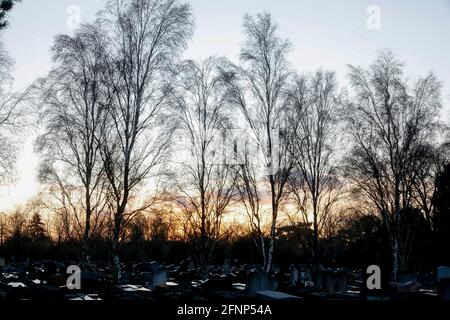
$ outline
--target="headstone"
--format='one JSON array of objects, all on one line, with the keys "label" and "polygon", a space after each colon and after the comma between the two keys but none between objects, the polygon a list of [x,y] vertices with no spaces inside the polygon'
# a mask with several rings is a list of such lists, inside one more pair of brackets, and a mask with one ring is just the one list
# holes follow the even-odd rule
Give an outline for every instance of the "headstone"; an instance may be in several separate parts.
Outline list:
[{"label": "headstone", "polygon": [[244,291],[246,287],[247,286],[243,283],[233,283],[232,285],[233,289],[240,291]]},{"label": "headstone", "polygon": [[438,293],[438,297],[442,300],[450,300],[450,267],[441,266],[437,268]]},{"label": "headstone", "polygon": [[134,270],[138,273],[138,278],[140,278],[143,284],[148,288],[153,289],[158,286],[166,285],[167,277],[167,271],[165,266],[155,261],[148,263],[141,263],[134,266]]},{"label": "headstone", "polygon": [[246,293],[253,295],[258,291],[272,290],[276,289],[278,284],[275,278],[270,276],[265,272],[263,271],[256,271],[251,273],[250,272],[246,285]]},{"label": "headstone", "polygon": [[438,283],[441,279],[446,279],[450,278],[450,267],[444,266],[439,266],[437,269],[437,279]]},{"label": "headstone", "polygon": [[163,285],[166,285],[167,277],[167,272],[165,267],[159,263],[157,262],[152,262],[149,264],[151,271],[151,281],[150,288],[154,289],[155,287]]},{"label": "headstone", "polygon": [[27,286],[22,282],[11,282],[7,283],[7,285],[12,287],[15,288],[26,288]]},{"label": "headstone", "polygon": [[263,300],[269,300],[288,301],[299,301],[304,300],[300,297],[299,297],[281,292],[277,291],[267,290],[263,290],[265,291],[258,291],[255,293],[255,297],[260,299]]},{"label": "headstone", "polygon": [[0,258],[0,267],[4,267],[6,265],[5,262],[5,258],[1,257]]},{"label": "headstone", "polygon": [[335,270],[331,269],[325,269],[320,272],[318,279],[318,285],[329,293],[346,292],[347,290],[347,274],[344,270],[336,269]]},{"label": "headstone", "polygon": [[223,274],[227,274],[226,275],[231,273],[231,266],[230,261],[229,259],[225,259],[223,266]]},{"label": "headstone", "polygon": [[189,262],[186,260],[182,260],[179,264],[179,266],[178,271],[183,272],[187,271],[188,265]]},{"label": "headstone", "polygon": [[97,294],[91,294],[77,293],[75,294],[66,295],[65,294],[64,299],[72,301],[100,301],[103,299],[99,298]]},{"label": "headstone", "polygon": [[298,279],[299,275],[297,268],[293,265],[292,265],[290,269],[290,283],[292,286],[296,286],[297,284]]},{"label": "headstone", "polygon": [[161,268],[162,269],[155,270],[153,273],[152,289],[158,286],[165,285],[167,280],[167,274],[165,269]]},{"label": "headstone", "polygon": [[272,271],[275,273],[279,273],[281,270],[280,266],[276,264],[273,264],[272,267]]},{"label": "headstone", "polygon": [[152,291],[139,285],[134,285],[128,284],[126,285],[122,285],[116,286],[121,290],[127,292],[150,292]]}]

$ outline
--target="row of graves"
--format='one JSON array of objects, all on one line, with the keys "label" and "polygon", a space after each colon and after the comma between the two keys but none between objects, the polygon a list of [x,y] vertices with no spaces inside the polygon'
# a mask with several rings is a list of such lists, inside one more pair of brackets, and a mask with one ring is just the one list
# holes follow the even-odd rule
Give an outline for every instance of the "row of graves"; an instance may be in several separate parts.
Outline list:
[{"label": "row of graves", "polygon": [[176,264],[165,265],[155,261],[121,265],[120,283],[114,282],[112,268],[106,264],[91,264],[80,271],[81,287],[70,290],[67,283],[67,268],[70,264],[54,261],[47,261],[5,264],[5,259],[0,257],[0,300],[125,300],[220,301],[228,300],[241,301],[271,300],[294,301],[333,300],[394,300],[411,299],[450,300],[450,267],[439,267],[434,273],[402,275],[399,282],[384,281],[381,290],[368,290],[366,286],[364,270],[328,269],[322,268],[313,281],[311,269],[305,265],[293,265],[285,271],[275,266],[274,272],[269,275],[258,266],[226,262],[221,266],[210,266],[208,276],[202,276],[199,267],[189,260]]}]

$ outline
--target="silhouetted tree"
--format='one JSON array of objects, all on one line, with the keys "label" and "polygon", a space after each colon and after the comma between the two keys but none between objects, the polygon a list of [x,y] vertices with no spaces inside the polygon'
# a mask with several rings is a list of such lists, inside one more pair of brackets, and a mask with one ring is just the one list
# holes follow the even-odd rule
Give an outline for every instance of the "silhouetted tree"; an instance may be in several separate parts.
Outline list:
[{"label": "silhouetted tree", "polygon": [[31,86],[25,90],[15,92],[10,90],[10,85],[13,81],[12,74],[14,64],[8,53],[4,48],[3,44],[0,41],[0,142],[3,148],[0,148],[0,182],[9,182],[14,179],[14,168],[17,155],[17,145],[21,142],[20,137],[23,130],[29,123],[27,117],[30,113],[29,107],[25,103],[30,97]]},{"label": "silhouetted tree", "polygon": [[258,14],[256,18],[246,15],[244,19],[244,31],[247,36],[240,53],[241,66],[232,66],[223,74],[228,86],[228,95],[229,101],[239,108],[245,121],[247,130],[251,137],[258,145],[258,154],[253,155],[255,161],[260,161],[264,171],[264,182],[268,184],[271,202],[269,243],[266,249],[265,271],[270,273],[272,266],[273,254],[280,203],[286,195],[286,186],[288,178],[293,166],[290,150],[290,139],[285,117],[288,105],[288,81],[291,74],[287,60],[287,55],[290,49],[290,43],[277,35],[277,27],[270,14]]},{"label": "silhouetted tree", "polygon": [[229,107],[225,99],[225,87],[219,75],[218,68],[221,63],[221,59],[209,58],[199,64],[193,61],[186,61],[182,68],[181,83],[178,91],[174,98],[175,118],[179,125],[180,134],[188,139],[182,139],[182,145],[176,145],[181,158],[174,163],[178,166],[177,191],[181,194],[177,201],[186,215],[186,222],[192,226],[193,233],[191,239],[194,251],[194,257],[198,262],[202,271],[202,276],[206,279],[208,272],[208,266],[215,244],[220,239],[223,216],[227,210],[234,193],[234,178],[233,173],[226,164],[224,151],[222,147],[226,129],[229,125]]},{"label": "silhouetted tree", "polygon": [[115,272],[119,276],[119,249],[121,231],[134,215],[151,204],[145,204],[140,208],[130,208],[129,200],[134,196],[137,186],[156,173],[155,169],[165,158],[172,134],[171,130],[165,130],[162,124],[168,124],[162,114],[162,110],[167,100],[172,65],[181,52],[192,33],[192,20],[190,6],[175,0],[133,0],[129,1],[109,0],[104,16],[104,32],[111,47],[107,61],[108,69],[107,83],[114,99],[109,106],[109,125],[101,141],[101,150],[105,171],[111,190],[111,210],[114,218],[112,247]]},{"label": "silhouetted tree", "polygon": [[83,25],[73,36],[61,35],[56,37],[53,52],[54,67],[50,73],[42,82],[41,104],[43,108],[41,112],[46,131],[38,138],[37,147],[43,158],[40,170],[40,178],[42,182],[57,189],[55,195],[60,200],[66,201],[65,205],[72,212],[76,230],[82,240],[81,257],[82,264],[87,259],[91,235],[96,232],[104,220],[107,202],[107,182],[101,157],[99,140],[106,126],[106,109],[111,99],[105,83],[105,58],[107,47],[102,32],[92,25]]},{"label": "silhouetted tree", "polygon": [[442,264],[450,264],[450,256],[448,253],[448,244],[450,241],[450,164],[446,164],[436,178],[435,185],[436,183],[436,188],[435,195],[433,199],[434,215],[434,229],[436,236],[435,242],[433,247],[437,257],[437,263]]},{"label": "silhouetted tree", "polygon": [[233,155],[236,159],[238,163],[236,173],[236,188],[238,193],[239,201],[247,217],[248,224],[250,228],[250,233],[262,259],[262,265],[266,267],[267,261],[267,235],[264,229],[265,223],[265,219],[264,210],[262,206],[263,198],[262,200],[263,192],[261,187],[260,174],[261,174],[259,166],[254,163],[253,155],[248,148],[248,142],[244,142],[244,145],[239,145],[239,148],[244,148],[244,152],[239,153],[237,149],[240,142],[236,141],[233,150]]},{"label": "silhouetted tree", "polygon": [[28,228],[27,233],[31,240],[41,240],[45,238],[46,234],[43,221],[42,220],[41,216],[39,213],[35,212],[31,217],[29,222],[28,224]]},{"label": "silhouetted tree", "polygon": [[293,111],[290,122],[295,129],[296,133],[294,143],[295,147],[293,156],[296,165],[289,179],[289,188],[298,213],[294,219],[298,219],[306,225],[311,225],[313,234],[311,243],[307,243],[315,273],[317,273],[320,261],[319,240],[323,227],[329,219],[334,207],[340,198],[342,185],[338,178],[336,152],[335,146],[339,140],[338,132],[337,113],[339,102],[339,98],[337,94],[337,84],[333,72],[318,71],[309,80],[306,75],[296,79],[294,91],[292,95]]},{"label": "silhouetted tree", "polygon": [[399,271],[404,271],[408,263],[408,252],[402,252],[401,231],[415,226],[405,227],[402,218],[402,211],[412,209],[414,185],[417,178],[418,169],[421,167],[428,143],[432,143],[439,124],[438,117],[440,106],[440,83],[432,73],[420,79],[411,87],[404,78],[402,65],[390,50],[381,53],[368,70],[349,65],[349,77],[353,95],[345,106],[343,115],[353,147],[345,161],[345,170],[347,176],[360,193],[364,195],[383,218],[389,236],[392,252],[393,276],[397,281]]}]

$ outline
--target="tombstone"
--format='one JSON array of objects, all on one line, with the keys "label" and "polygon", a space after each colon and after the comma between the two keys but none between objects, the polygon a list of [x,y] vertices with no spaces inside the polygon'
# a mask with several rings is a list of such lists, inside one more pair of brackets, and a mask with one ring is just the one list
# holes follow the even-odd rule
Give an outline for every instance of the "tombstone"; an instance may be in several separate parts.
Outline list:
[{"label": "tombstone", "polygon": [[167,277],[167,272],[165,267],[159,263],[157,262],[152,262],[148,264],[147,263],[145,270],[149,270],[147,271],[142,273],[146,281],[147,287],[153,289],[158,286],[166,285]]},{"label": "tombstone", "polygon": [[273,273],[280,273],[281,269],[279,265],[278,264],[274,264],[273,263],[272,268]]},{"label": "tombstone", "polygon": [[450,267],[442,266],[441,266],[437,268],[437,273],[438,291],[438,295],[439,299],[444,300],[450,300]]},{"label": "tombstone", "polygon": [[298,281],[299,275],[299,273],[297,269],[293,264],[290,268],[290,285],[292,286],[296,286]]},{"label": "tombstone", "polygon": [[338,269],[333,270],[331,269],[323,269],[319,274],[317,278],[318,285],[329,293],[331,294],[339,292],[347,292],[347,275],[346,271]]},{"label": "tombstone", "polygon": [[238,291],[244,291],[246,287],[247,286],[243,283],[233,283],[232,285],[233,289],[237,290]]},{"label": "tombstone", "polygon": [[6,265],[5,260],[5,258],[4,257],[0,257],[0,268],[5,266]]},{"label": "tombstone", "polygon": [[300,297],[296,296],[277,291],[267,290],[263,290],[265,291],[258,291],[255,293],[255,297],[262,300],[268,300],[287,301],[299,301],[304,300]]},{"label": "tombstone", "polygon": [[231,273],[231,266],[230,261],[229,259],[225,259],[223,266],[223,274],[227,275]]},{"label": "tombstone", "polygon": [[437,279],[438,283],[441,279],[446,279],[450,278],[450,267],[444,266],[439,266],[437,269]]},{"label": "tombstone", "polygon": [[117,286],[118,291],[117,292],[117,297],[122,300],[126,301],[141,300],[149,299],[152,291],[151,290],[141,286],[142,285],[133,285],[129,284],[127,285],[121,285]]},{"label": "tombstone", "polygon": [[78,293],[74,293],[76,294],[72,294],[66,295],[65,294],[64,299],[71,301],[101,301],[102,299],[96,294],[90,294]]},{"label": "tombstone", "polygon": [[148,289],[141,286],[142,285],[136,285],[128,284],[126,285],[118,285],[117,288],[122,291],[129,292],[143,292],[147,293],[152,291]]},{"label": "tombstone", "polygon": [[152,286],[154,288],[158,286],[165,285],[166,285],[167,277],[166,269],[162,268],[157,270],[153,273]]},{"label": "tombstone", "polygon": [[183,260],[179,263],[178,270],[178,271],[182,272],[186,272],[188,267],[189,262],[187,260]]},{"label": "tombstone", "polygon": [[257,271],[250,273],[246,284],[246,293],[253,295],[258,291],[272,290],[276,289],[278,284],[276,280],[276,279],[265,272],[260,270],[261,271]]}]

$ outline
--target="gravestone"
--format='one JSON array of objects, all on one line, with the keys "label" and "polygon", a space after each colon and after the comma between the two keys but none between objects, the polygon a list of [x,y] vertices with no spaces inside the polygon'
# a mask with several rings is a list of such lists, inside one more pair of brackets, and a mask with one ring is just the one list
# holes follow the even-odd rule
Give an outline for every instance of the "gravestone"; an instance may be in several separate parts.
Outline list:
[{"label": "gravestone", "polygon": [[152,287],[154,288],[158,286],[164,285],[166,284],[167,276],[166,271],[162,269],[159,270],[154,272],[153,274]]},{"label": "gravestone", "polygon": [[450,267],[445,266],[441,266],[437,268],[437,279],[438,283],[441,279],[446,279],[450,278]]},{"label": "gravestone", "polygon": [[338,269],[325,269],[320,272],[318,278],[317,276],[318,285],[329,293],[331,294],[339,292],[347,292],[347,275],[346,271]]},{"label": "gravestone", "polygon": [[259,291],[255,293],[255,297],[262,300],[268,300],[287,301],[299,301],[304,300],[300,297],[296,296],[277,291],[267,290],[263,290],[265,291]]},{"label": "gravestone", "polygon": [[0,258],[0,267],[4,267],[6,265],[5,262],[5,258],[1,257]]},{"label": "gravestone", "polygon": [[272,268],[273,273],[279,273],[281,270],[280,266],[278,264],[274,264],[273,263]]},{"label": "gravestone", "polygon": [[297,285],[297,282],[299,277],[299,273],[297,269],[293,264],[290,268],[290,285],[295,286]]},{"label": "gravestone", "polygon": [[450,300],[450,267],[442,266],[441,266],[437,268],[437,272],[438,292],[438,297],[442,300]]},{"label": "gravestone", "polygon": [[274,290],[276,289],[278,284],[275,278],[269,275],[265,272],[260,270],[261,271],[257,271],[250,273],[246,284],[246,293],[252,295],[254,295],[257,291]]},{"label": "gravestone", "polygon": [[230,261],[229,259],[225,259],[223,266],[223,274],[227,275],[231,273],[231,266]]},{"label": "gravestone", "polygon": [[152,271],[152,275],[151,288],[153,289],[158,286],[165,285],[167,280],[167,274],[166,269],[164,266],[157,262],[151,262],[150,265]]},{"label": "gravestone", "polygon": [[187,271],[188,265],[189,262],[187,260],[183,260],[179,263],[178,270],[179,272],[183,272]]}]

